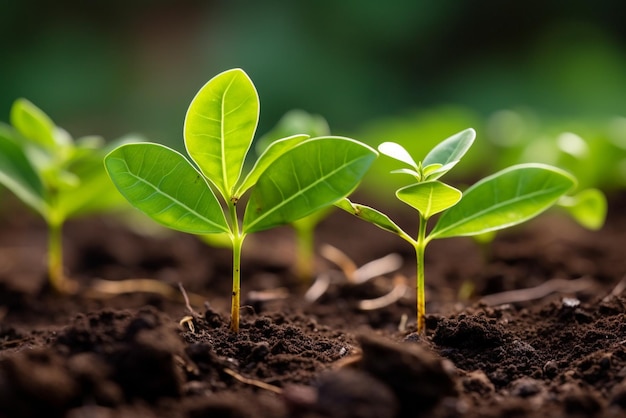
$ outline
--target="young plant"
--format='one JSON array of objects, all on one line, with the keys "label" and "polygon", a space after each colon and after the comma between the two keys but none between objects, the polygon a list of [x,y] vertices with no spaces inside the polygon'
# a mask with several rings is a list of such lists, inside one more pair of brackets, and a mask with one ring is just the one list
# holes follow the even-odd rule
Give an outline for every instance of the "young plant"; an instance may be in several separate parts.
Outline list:
[{"label": "young plant", "polygon": [[[475,136],[474,129],[467,129],[445,140],[434,147],[421,162],[417,163],[401,145],[390,142],[383,143],[378,148],[380,152],[408,166],[393,172],[410,175],[416,182],[396,191],[397,198],[417,210],[419,220],[417,234],[414,238],[398,226],[386,215],[370,207],[353,203],[346,198],[335,205],[381,228],[396,234],[411,244],[415,250],[417,261],[417,332],[423,334],[425,326],[424,256],[427,245],[435,239],[483,234],[512,226],[533,218],[550,207],[575,186],[576,180],[568,173],[551,166],[539,164],[523,164],[510,167],[479,181],[464,192],[442,182],[438,179],[455,166],[473,143]],[[427,233],[427,224],[431,216],[441,213],[433,228]]]},{"label": "young plant", "polygon": [[66,220],[84,214],[113,209],[125,202],[111,184],[102,165],[102,158],[108,150],[102,147],[104,141],[99,137],[91,136],[80,138],[74,141],[66,131],[58,127],[54,123],[43,111],[27,100],[18,98],[13,104],[10,114],[10,125],[0,124],[0,182],[44,218],[48,226],[48,274],[51,287],[58,292],[65,293],[75,291],[75,284],[66,278],[63,270],[62,228]]},{"label": "young plant", "polygon": [[[327,137],[310,138],[306,135],[294,135],[274,142],[266,149],[246,175],[242,175],[244,164],[256,130],[259,114],[259,99],[255,87],[245,72],[240,69],[232,69],[217,75],[202,87],[190,104],[184,123],[184,139],[186,150],[195,166],[181,154],[163,145],[148,143],[122,145],[105,157],[105,165],[113,182],[130,203],[159,223],[172,229],[195,234],[225,233],[230,237],[233,253],[231,321],[231,329],[236,332],[239,327],[240,289],[240,260],[243,241],[248,234],[289,223],[328,207],[351,192],[377,156],[374,149],[349,138]],[[237,217],[241,198],[251,189],[242,220]],[[222,199],[221,205],[211,186],[215,188]]]}]

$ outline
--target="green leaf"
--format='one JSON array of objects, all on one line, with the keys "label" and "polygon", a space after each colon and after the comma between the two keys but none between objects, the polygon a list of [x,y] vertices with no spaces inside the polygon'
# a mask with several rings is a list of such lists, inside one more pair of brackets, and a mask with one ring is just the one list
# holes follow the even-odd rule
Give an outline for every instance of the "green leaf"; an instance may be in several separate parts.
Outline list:
[{"label": "green leaf", "polygon": [[203,86],[194,98],[187,112],[184,125],[185,146],[190,156],[204,174],[220,191],[226,200],[229,200],[242,171],[245,158],[252,142],[259,118],[259,98],[253,83],[242,69],[232,69],[216,76]]},{"label": "green leaf", "polygon": [[383,142],[378,147],[378,151],[382,154],[411,166],[414,170],[420,172],[417,164],[405,148],[399,144],[394,142]]},{"label": "green leaf", "polygon": [[47,206],[45,202],[45,192],[43,184],[40,177],[22,149],[15,141],[9,128],[5,126],[0,126],[0,183],[6,187],[25,203],[45,217],[47,214]]},{"label": "green leaf", "polygon": [[55,147],[56,143],[54,134],[56,127],[52,120],[40,109],[28,100],[22,98],[16,100],[13,105],[10,112],[10,122],[21,135],[27,139],[41,146],[49,148]]},{"label": "green leaf", "polygon": [[275,141],[268,146],[263,154],[260,156],[251,170],[245,178],[234,194],[235,198],[240,198],[246,191],[256,183],[260,175],[279,157],[292,148],[301,143],[310,137],[307,135],[296,135]]},{"label": "green leaf", "polygon": [[461,200],[454,206],[442,214],[428,238],[432,239],[459,236],[469,236],[506,228],[523,222],[536,216],[556,203],[561,197],[575,186],[576,180],[569,173],[551,166],[540,164],[521,164],[503,170],[480,181],[465,191]]},{"label": "green leaf", "polygon": [[395,193],[398,199],[406,203],[420,212],[425,219],[429,219],[433,215],[443,211],[453,206],[461,199],[462,193],[455,188],[439,181],[428,181],[407,186],[400,189]]},{"label": "green leaf", "polygon": [[121,145],[105,157],[105,165],[111,178],[118,189],[131,204],[159,223],[173,229],[196,234],[204,234],[230,231],[220,204],[202,174],[195,169],[183,155],[162,145],[147,143]]},{"label": "green leaf", "polygon": [[404,238],[408,235],[385,214],[375,209],[368,206],[351,202],[348,198],[344,198],[335,203],[335,206],[378,227],[380,228],[396,234]]},{"label": "green leaf", "polygon": [[472,145],[476,136],[474,129],[469,128],[454,135],[441,142],[432,149],[426,156],[423,161],[423,166],[427,167],[433,164],[441,164],[441,167],[429,174],[429,179],[434,180],[442,176],[458,163],[462,157]]},{"label": "green leaf", "polygon": [[607,201],[605,195],[598,189],[591,188],[583,190],[573,196],[565,196],[557,203],[562,207],[581,225],[592,230],[599,230],[604,224],[607,212]]},{"label": "green leaf", "polygon": [[405,168],[400,169],[394,170],[389,173],[394,174],[406,174],[416,178],[419,181],[421,181],[421,174],[416,171],[411,169]]},{"label": "green leaf", "polygon": [[244,233],[264,230],[279,225],[289,223],[315,212],[334,203],[354,190],[363,176],[377,156],[376,151],[367,146],[352,139],[336,137],[321,137],[307,140],[293,148],[274,161],[260,176],[256,186],[253,190],[244,215],[243,226]]}]

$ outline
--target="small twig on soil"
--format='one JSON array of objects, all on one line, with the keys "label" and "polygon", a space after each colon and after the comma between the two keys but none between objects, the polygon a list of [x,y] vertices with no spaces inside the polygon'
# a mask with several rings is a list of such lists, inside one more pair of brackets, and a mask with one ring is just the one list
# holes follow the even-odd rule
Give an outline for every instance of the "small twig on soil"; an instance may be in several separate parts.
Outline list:
[{"label": "small twig on soil", "polygon": [[304,298],[307,302],[312,303],[319,299],[328,289],[330,285],[331,281],[329,274],[323,273],[318,275],[315,279],[313,283],[304,295]]},{"label": "small twig on soil", "polygon": [[352,279],[352,283],[359,284],[363,283],[373,278],[387,274],[397,270],[402,266],[402,257],[394,252],[383,257],[379,258],[367,263],[360,267],[355,271]]},{"label": "small twig on soil", "polygon": [[337,265],[341,270],[349,281],[353,281],[354,274],[357,269],[356,265],[347,255],[337,248],[333,246],[328,244],[323,244],[320,249],[320,253],[323,257]]},{"label": "small twig on soil", "polygon": [[254,291],[249,291],[246,296],[247,296],[246,301],[250,303],[262,303],[285,299],[289,297],[289,289],[282,287],[280,288],[270,289],[266,290]]},{"label": "small twig on soil", "polygon": [[253,386],[279,394],[283,394],[283,389],[279,387],[269,384],[259,380],[247,378],[239,374],[231,369],[225,368],[224,367],[223,371],[237,380],[245,384]]},{"label": "small twig on soil", "polygon": [[383,296],[377,298],[359,301],[358,306],[360,310],[376,310],[390,305],[396,302],[405,295],[407,289],[408,289],[406,277],[398,273],[394,278],[393,284],[394,286],[390,292]]},{"label": "small twig on soil", "polygon": [[402,314],[400,320],[398,327],[398,331],[401,332],[405,332],[408,320],[408,315],[406,314]]},{"label": "small twig on soil", "polygon": [[611,298],[619,295],[624,292],[625,289],[626,291],[626,276],[624,276],[617,284],[608,295],[603,298],[603,301],[607,301]]},{"label": "small twig on soil", "polygon": [[[90,290],[93,292],[87,296],[96,297],[104,297],[112,295],[117,295],[126,293],[145,292],[158,294],[168,299],[176,301],[181,301],[181,295],[173,288],[168,284],[152,279],[131,279],[114,281],[99,279],[94,280]],[[195,305],[202,305],[206,299],[202,296],[197,294],[189,293],[188,297],[191,303]]]},{"label": "small twig on soil", "polygon": [[[184,299],[186,307],[190,314],[194,317],[199,317],[200,315],[191,307],[190,302],[188,295],[181,282],[179,282],[178,285],[180,291]],[[193,328],[192,331],[193,333]]]},{"label": "small twig on soil", "polygon": [[552,279],[547,281],[536,287],[509,291],[483,296],[480,300],[489,306],[499,305],[522,302],[540,299],[553,293],[575,293],[589,288],[594,282],[588,277],[582,277],[582,278],[570,280],[562,279]]}]

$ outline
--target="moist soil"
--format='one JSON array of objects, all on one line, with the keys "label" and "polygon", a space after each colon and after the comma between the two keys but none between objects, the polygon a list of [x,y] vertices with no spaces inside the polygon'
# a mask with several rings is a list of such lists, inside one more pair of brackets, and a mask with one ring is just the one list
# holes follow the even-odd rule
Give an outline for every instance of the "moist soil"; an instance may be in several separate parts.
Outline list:
[{"label": "moist soil", "polygon": [[[189,235],[152,230],[148,233],[112,217],[94,217],[69,222],[64,230],[66,270],[80,287],[75,295],[57,295],[46,286],[45,257],[46,233],[44,223],[15,204],[5,204],[0,224],[0,417],[277,417],[513,417],[626,416],[626,255],[626,197],[612,196],[607,224],[599,232],[586,231],[561,214],[552,211],[522,226],[500,233],[491,245],[479,244],[468,237],[431,242],[426,255],[427,329],[424,336],[415,334],[415,260],[410,246],[394,236],[341,212],[334,212],[317,229],[317,248],[327,243],[341,250],[358,266],[395,252],[404,261],[398,272],[410,278],[407,289],[395,303],[364,311],[362,301],[385,296],[402,280],[395,272],[360,283],[351,283],[334,263],[319,257],[316,270],[330,279],[328,287],[315,301],[304,298],[309,285],[293,275],[295,251],[292,231],[286,227],[248,237],[243,251],[241,328],[237,334],[229,330],[231,256],[229,250],[212,247]],[[415,228],[411,213],[391,207],[392,215],[410,230]],[[102,283],[128,286],[127,279],[147,279],[112,293],[103,291]]]}]

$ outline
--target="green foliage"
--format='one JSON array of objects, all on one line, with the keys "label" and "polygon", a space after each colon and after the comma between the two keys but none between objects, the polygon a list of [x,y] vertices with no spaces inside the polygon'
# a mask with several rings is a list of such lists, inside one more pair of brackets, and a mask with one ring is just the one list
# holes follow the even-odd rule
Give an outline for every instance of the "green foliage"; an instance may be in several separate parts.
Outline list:
[{"label": "green foliage", "polygon": [[27,100],[18,98],[13,105],[10,114],[10,125],[0,125],[0,183],[10,190],[26,204],[38,212],[46,221],[49,227],[49,275],[51,284],[57,291],[68,291],[70,285],[63,273],[61,239],[61,227],[67,219],[80,215],[95,212],[109,210],[122,204],[123,199],[110,183],[102,164],[102,159],[108,149],[104,147],[102,138],[90,136],[75,140],[65,131],[57,126],[43,111]]},{"label": "green foliage", "polygon": [[[523,164],[512,166],[485,178],[463,192],[438,180],[459,161],[472,145],[475,137],[474,130],[468,129],[450,137],[434,147],[421,162],[415,162],[408,151],[398,144],[386,142],[379,146],[378,151],[411,168],[394,170],[395,173],[411,175],[417,182],[401,188],[396,192],[397,198],[418,211],[419,224],[417,236],[413,237],[404,231],[387,216],[375,209],[343,199],[337,206],[381,228],[396,234],[411,244],[416,251],[417,263],[417,330],[423,333],[425,323],[424,272],[424,254],[426,246],[431,240],[459,236],[486,236],[495,231],[516,225],[536,216],[555,204],[577,184],[575,178],[567,172],[545,164]],[[427,223],[432,216],[441,213],[433,229],[427,234]]]},{"label": "green foliage", "polygon": [[[271,143],[259,157],[250,171],[243,177],[244,163],[252,143],[259,116],[259,100],[255,87],[245,72],[238,68],[220,73],[203,86],[191,102],[184,122],[184,138],[186,149],[195,166],[182,155],[162,145],[145,143],[124,145],[114,150],[105,157],[105,165],[113,182],[130,203],[156,221],[170,228],[194,234],[226,233],[231,240],[233,252],[233,294],[231,310],[231,328],[237,332],[239,325],[240,291],[240,257],[242,244],[247,234],[290,223],[326,208],[352,192],[377,156],[376,150],[349,138],[325,136],[310,139],[307,135],[296,135]],[[237,218],[239,204],[247,190],[251,190],[242,221]],[[222,200],[221,205],[210,185],[215,187]]]}]

